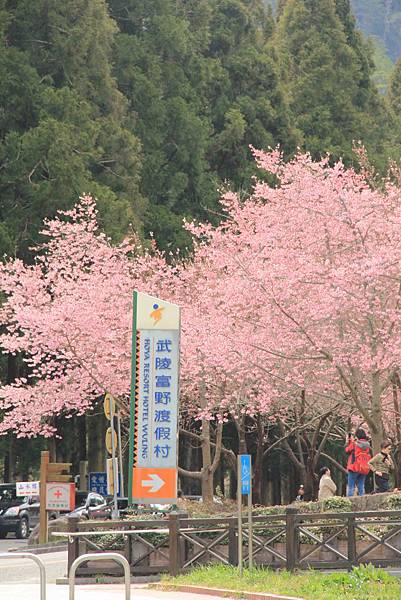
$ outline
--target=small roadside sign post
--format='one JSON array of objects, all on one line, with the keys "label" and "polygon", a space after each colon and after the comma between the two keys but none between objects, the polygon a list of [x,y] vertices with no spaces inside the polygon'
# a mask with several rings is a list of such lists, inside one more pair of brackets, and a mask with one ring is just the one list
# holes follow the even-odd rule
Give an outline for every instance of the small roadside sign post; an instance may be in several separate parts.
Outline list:
[{"label": "small roadside sign post", "polygon": [[152,296],[135,291],[134,296],[132,351],[129,468],[129,488],[128,492],[129,504],[168,504],[177,502],[177,451],[178,429],[180,315],[180,307]]},{"label": "small roadside sign post", "polygon": [[[123,470],[122,451],[121,428],[121,421],[115,399],[110,393],[106,393],[104,401],[104,412],[106,417],[110,422],[111,427],[106,431],[106,447],[109,454],[112,454],[112,449],[111,432],[112,430],[116,431],[114,422],[116,419],[117,427],[117,433],[115,433],[114,441],[114,445],[118,450],[119,472],[119,495],[123,497],[124,495],[124,481]],[[114,418],[111,418],[113,414]]]},{"label": "small roadside sign post", "polygon": [[29,481],[27,482],[16,482],[16,497],[26,497],[39,496],[40,492],[40,481]]},{"label": "small roadside sign post", "polygon": [[106,461],[106,473],[107,491],[107,495],[117,496],[119,494],[118,481],[119,483],[118,470],[118,463],[117,458],[108,458]]},{"label": "small roadside sign post", "polygon": [[248,495],[248,565],[251,570],[253,566],[253,533],[252,510],[252,472],[251,455],[239,455],[237,458],[237,493],[238,515],[238,557],[239,573],[241,577],[243,574],[243,537],[242,514],[242,495]]},{"label": "small roadside sign post", "polygon": [[[119,487],[118,482],[118,468],[116,468],[116,455],[117,435],[114,426],[114,418],[116,410],[116,403],[114,398],[111,394],[107,393],[104,400],[104,411],[106,416],[110,421],[110,426],[106,432],[106,446],[107,450],[112,456],[112,463],[111,475],[113,479],[113,483],[111,487],[108,484],[108,488],[112,488],[113,502],[112,519],[118,519],[119,515],[118,506],[117,495]],[[109,466],[107,469],[107,473],[109,473]]]},{"label": "small roadside sign post", "polygon": [[[40,481],[40,510],[39,533],[39,543],[43,544],[48,541],[48,519],[47,510],[73,510],[75,502],[75,484],[71,483],[71,478],[70,471],[72,463],[49,463],[49,451],[41,451]],[[55,509],[49,500],[53,496],[54,503],[59,505]],[[63,500],[63,504],[66,508],[59,507],[62,505],[61,497]]]},{"label": "small roadside sign post", "polygon": [[90,472],[88,478],[88,487],[89,491],[98,493],[104,496],[108,495],[107,494],[107,476],[106,472]]},{"label": "small roadside sign post", "polygon": [[46,510],[63,511],[72,511],[75,507],[75,483],[61,483],[53,482],[46,484]]},{"label": "small roadside sign post", "polygon": [[119,475],[119,495],[124,498],[124,479],[123,470],[122,447],[121,424],[120,416],[117,412],[117,429],[118,441]]}]

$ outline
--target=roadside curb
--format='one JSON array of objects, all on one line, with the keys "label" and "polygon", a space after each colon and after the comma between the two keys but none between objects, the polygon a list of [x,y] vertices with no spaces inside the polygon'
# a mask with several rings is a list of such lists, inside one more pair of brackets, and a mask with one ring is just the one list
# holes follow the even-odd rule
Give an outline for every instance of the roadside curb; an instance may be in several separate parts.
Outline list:
[{"label": "roadside curb", "polygon": [[[120,577],[103,575],[99,575],[98,577],[76,577],[76,585],[99,585],[120,584],[124,584],[124,577]],[[142,585],[150,584],[155,587],[160,579],[160,576],[154,575],[141,576],[135,575],[137,576],[131,576],[131,584],[144,584]],[[56,579],[56,585],[69,585],[68,577],[60,577]]]},{"label": "roadside curb", "polygon": [[67,544],[54,544],[52,545],[44,545],[39,547],[33,546],[29,547],[29,546],[23,548],[19,547],[15,548],[8,548],[8,552],[12,553],[17,552],[28,552],[37,555],[55,552],[67,551]]},{"label": "roadside curb", "polygon": [[299,597],[286,596],[269,593],[252,592],[224,589],[212,588],[201,586],[197,586],[181,584],[170,584],[150,584],[148,587],[155,589],[168,591],[171,590],[182,592],[198,594],[211,595],[223,598],[239,598],[247,600],[305,600]]}]

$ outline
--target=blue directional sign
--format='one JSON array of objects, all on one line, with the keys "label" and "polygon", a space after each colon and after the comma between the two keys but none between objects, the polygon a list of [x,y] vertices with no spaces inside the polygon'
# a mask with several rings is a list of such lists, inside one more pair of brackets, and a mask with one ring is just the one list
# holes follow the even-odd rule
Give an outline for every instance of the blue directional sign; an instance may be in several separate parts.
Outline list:
[{"label": "blue directional sign", "polygon": [[251,492],[251,455],[240,455],[240,464],[241,470],[240,468],[241,478],[241,491],[242,495],[249,495]]},{"label": "blue directional sign", "polygon": [[104,496],[108,495],[107,494],[107,476],[106,472],[90,472],[89,475],[89,479],[88,483],[89,491],[98,493]]}]

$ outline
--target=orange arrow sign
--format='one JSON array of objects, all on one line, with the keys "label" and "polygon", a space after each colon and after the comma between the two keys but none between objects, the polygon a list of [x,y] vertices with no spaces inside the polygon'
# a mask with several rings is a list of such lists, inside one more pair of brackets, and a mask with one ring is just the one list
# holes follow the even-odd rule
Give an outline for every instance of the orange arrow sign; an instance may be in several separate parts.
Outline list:
[{"label": "orange arrow sign", "polygon": [[156,502],[162,500],[168,502],[175,501],[176,497],[177,475],[177,470],[173,468],[140,468],[134,467],[133,472],[133,496],[139,504],[144,499],[154,499]]}]

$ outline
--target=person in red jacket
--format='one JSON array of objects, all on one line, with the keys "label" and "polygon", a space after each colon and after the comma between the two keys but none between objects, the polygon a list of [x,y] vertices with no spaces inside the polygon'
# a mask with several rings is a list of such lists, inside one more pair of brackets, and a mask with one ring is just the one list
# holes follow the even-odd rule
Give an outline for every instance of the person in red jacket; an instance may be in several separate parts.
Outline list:
[{"label": "person in red jacket", "polygon": [[356,486],[360,497],[365,494],[365,482],[366,476],[369,472],[369,467],[368,462],[371,457],[371,451],[369,442],[368,442],[366,433],[363,429],[359,428],[355,431],[355,435],[350,434],[349,433],[345,450],[348,455],[347,470],[348,475],[347,496],[352,497],[355,491]]}]

